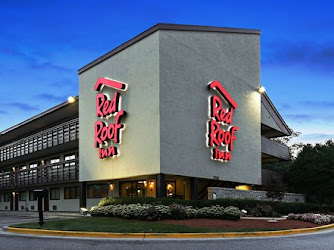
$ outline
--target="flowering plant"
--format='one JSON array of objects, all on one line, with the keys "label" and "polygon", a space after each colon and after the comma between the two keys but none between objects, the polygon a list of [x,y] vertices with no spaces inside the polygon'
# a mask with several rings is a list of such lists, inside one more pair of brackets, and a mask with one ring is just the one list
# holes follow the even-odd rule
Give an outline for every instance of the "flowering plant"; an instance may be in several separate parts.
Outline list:
[{"label": "flowering plant", "polygon": [[321,225],[332,223],[334,223],[334,216],[330,215],[320,214],[307,213],[303,214],[296,214],[290,213],[287,219],[301,220],[304,221],[314,223]]},{"label": "flowering plant", "polygon": [[174,203],[169,206],[163,205],[137,204],[118,204],[102,206],[96,206],[91,208],[90,213],[93,216],[98,216],[117,217],[131,219],[158,220],[156,219],[179,219],[202,218],[212,218],[234,220],[239,220],[241,216],[241,212],[238,208],[230,206],[225,208],[219,205],[208,207],[198,208],[194,208],[190,206],[186,206]]}]

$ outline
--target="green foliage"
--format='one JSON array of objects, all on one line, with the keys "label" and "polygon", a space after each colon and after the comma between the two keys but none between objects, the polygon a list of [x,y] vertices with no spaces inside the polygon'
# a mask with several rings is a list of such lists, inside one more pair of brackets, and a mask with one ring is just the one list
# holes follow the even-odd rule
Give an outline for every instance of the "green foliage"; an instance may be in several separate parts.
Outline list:
[{"label": "green foliage", "polygon": [[272,210],[271,206],[270,206],[266,204],[259,204],[255,207],[250,209],[249,214],[250,215],[254,217],[267,217],[271,216],[273,211]]},{"label": "green foliage", "polygon": [[331,198],[334,194],[334,142],[330,140],[323,144],[317,144],[313,146],[309,144],[305,146],[291,166],[290,174],[290,178],[291,182],[296,189],[300,192],[310,195],[316,196],[318,202],[321,207],[324,202],[326,198]]},{"label": "green foliage", "polygon": [[187,215],[186,207],[182,205],[174,203],[169,206],[169,210],[171,214],[171,217],[175,219],[182,220],[186,219]]},{"label": "green foliage", "polygon": [[235,207],[231,206],[224,208],[224,219],[231,220],[239,220],[241,216],[241,213],[239,209]]},{"label": "green foliage", "polygon": [[267,199],[273,200],[277,200],[281,201],[283,199],[285,192],[286,188],[282,181],[277,177],[273,176],[272,176],[267,184],[266,189],[267,190],[266,195]]},{"label": "green foliage", "polygon": [[[210,207],[218,205],[222,207],[234,206],[240,209],[245,209],[248,211],[253,208],[259,205],[270,205],[270,202],[266,201],[262,201],[251,199],[235,199],[229,198],[213,200],[185,200],[166,198],[136,197],[116,198],[103,198],[103,206],[111,205],[124,204],[148,204],[152,205],[157,204],[156,209],[158,209],[159,205],[163,205],[168,206],[174,203],[184,205],[191,206],[193,211],[197,208]],[[274,206],[275,212],[279,214],[300,213],[305,213],[318,210],[317,204],[307,203],[296,203],[274,202]],[[187,210],[192,211],[188,207]]]},{"label": "green foliage", "polygon": [[147,212],[146,219],[151,221],[158,220],[160,219],[161,215],[158,210],[157,210],[155,206],[151,206],[146,210]]},{"label": "green foliage", "polygon": [[169,206],[163,205],[135,204],[119,204],[115,205],[99,206],[93,207],[90,212],[91,216],[113,217],[117,217],[129,219],[156,220],[161,219],[174,219],[207,218],[218,218],[232,220],[239,220],[241,216],[241,212],[238,208],[230,206],[224,209],[218,205],[210,207],[197,208],[193,208],[189,206],[185,206],[175,203]]},{"label": "green foliage", "polygon": [[289,172],[292,164],[292,161],[283,161],[281,162],[267,163],[263,164],[263,168],[269,170],[275,171],[284,175],[288,175]]}]

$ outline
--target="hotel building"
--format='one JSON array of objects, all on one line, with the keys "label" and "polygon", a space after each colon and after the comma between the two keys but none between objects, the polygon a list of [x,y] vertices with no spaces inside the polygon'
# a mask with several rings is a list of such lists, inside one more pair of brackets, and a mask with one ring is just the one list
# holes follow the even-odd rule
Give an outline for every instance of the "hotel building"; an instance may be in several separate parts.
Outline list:
[{"label": "hotel building", "polygon": [[263,163],[290,159],[288,147],[275,142],[271,138],[290,135],[291,132],[266,93],[260,93],[260,30],[182,25],[158,24],[78,70],[79,78],[79,95],[73,103],[65,102],[12,127],[0,132],[0,210],[14,210],[37,211],[37,202],[33,194],[34,189],[47,189],[47,195],[44,199],[44,211],[78,211],[81,206],[89,208],[106,196],[127,196],[170,197],[182,199],[207,199],[207,187],[234,187],[242,185],[261,187],[264,180],[261,167]]}]

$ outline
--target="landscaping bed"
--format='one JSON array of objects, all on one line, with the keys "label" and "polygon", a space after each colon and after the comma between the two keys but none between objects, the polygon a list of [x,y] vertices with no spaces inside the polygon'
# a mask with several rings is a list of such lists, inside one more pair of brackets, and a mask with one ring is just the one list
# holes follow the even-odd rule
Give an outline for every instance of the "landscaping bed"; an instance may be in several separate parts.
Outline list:
[{"label": "landscaping bed", "polygon": [[238,221],[223,220],[211,219],[189,219],[185,220],[163,220],[158,223],[178,225],[182,225],[192,227],[210,228],[223,229],[221,228],[228,229],[258,229],[259,231],[264,230],[276,230],[306,228],[316,227],[320,225],[309,222],[294,220],[280,220],[275,223],[268,222],[268,220],[260,219],[242,219]]},{"label": "landscaping bed", "polygon": [[115,218],[97,217],[89,217],[85,218],[81,218],[62,220],[47,221],[41,228],[37,222],[17,225],[11,227],[24,228],[56,230],[75,231],[102,232],[125,233],[199,233],[222,232],[243,232],[266,231],[289,229],[306,228],[315,227],[320,225],[308,222],[295,220],[280,220],[276,223],[270,223],[266,220],[260,219],[242,219],[238,221],[234,221],[217,219],[198,219],[176,220],[144,221]]}]

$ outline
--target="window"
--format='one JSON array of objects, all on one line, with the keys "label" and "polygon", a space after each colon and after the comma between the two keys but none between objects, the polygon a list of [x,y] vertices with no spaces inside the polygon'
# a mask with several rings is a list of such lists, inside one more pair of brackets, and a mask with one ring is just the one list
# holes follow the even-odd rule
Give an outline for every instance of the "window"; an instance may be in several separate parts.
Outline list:
[{"label": "window", "polygon": [[7,193],[9,192],[5,193],[4,194],[4,202],[10,202],[11,197],[11,193]]},{"label": "window", "polygon": [[145,186],[146,181],[134,181],[130,182],[124,182],[120,183],[120,196],[123,197],[145,197]]},{"label": "window", "polygon": [[60,200],[60,189],[58,188],[54,188],[50,189],[50,200]]},{"label": "window", "polygon": [[100,198],[107,197],[108,195],[108,185],[106,184],[97,184],[93,185],[88,185],[88,198]]},{"label": "window", "polygon": [[57,169],[61,166],[55,163],[59,163],[60,162],[60,158],[58,157],[56,158],[52,158],[50,161],[51,164],[53,164],[52,169]]},{"label": "window", "polygon": [[32,169],[37,167],[37,163],[33,163],[29,165],[29,168]]},{"label": "window", "polygon": [[69,155],[65,155],[65,161],[72,160],[76,158],[75,154],[71,154]]},{"label": "window", "polygon": [[19,193],[19,201],[26,201],[26,192],[24,191],[20,192]]},{"label": "window", "polygon": [[60,162],[60,158],[58,157],[56,158],[52,158],[50,161],[51,164]]},{"label": "window", "polygon": [[80,197],[79,198],[80,194],[80,190],[79,187],[65,187],[64,190],[64,199],[79,199]]},{"label": "window", "polygon": [[29,193],[29,199],[30,201],[34,201],[37,200],[37,199],[34,194],[33,190],[30,190]]}]

